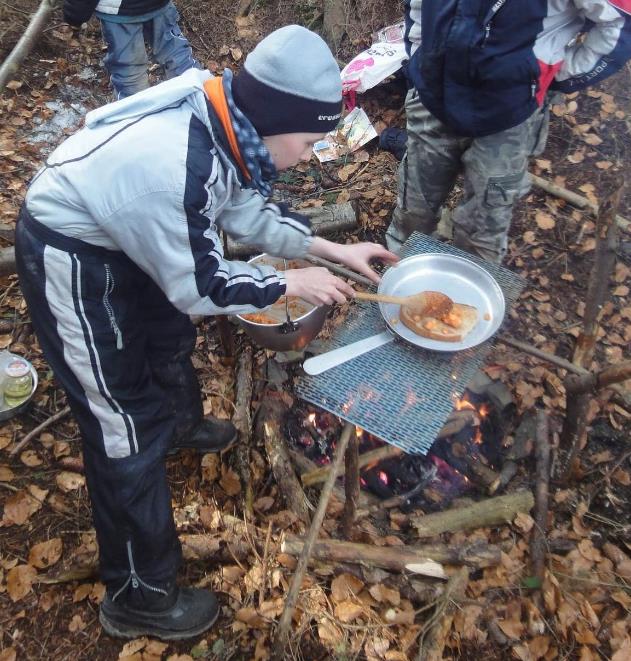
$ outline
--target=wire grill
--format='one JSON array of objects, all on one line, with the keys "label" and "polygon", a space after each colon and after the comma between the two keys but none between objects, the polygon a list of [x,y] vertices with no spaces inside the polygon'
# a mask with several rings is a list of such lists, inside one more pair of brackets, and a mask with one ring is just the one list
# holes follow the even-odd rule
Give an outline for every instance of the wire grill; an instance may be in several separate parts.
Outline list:
[{"label": "wire grill", "polygon": [[[432,352],[409,344],[398,339],[318,375],[303,375],[296,381],[296,393],[303,399],[334,414],[408,453],[415,454],[426,453],[471,379],[484,362],[494,344],[492,339],[468,350],[452,353]],[[489,263],[452,246],[415,232],[405,243],[401,252],[402,257],[426,253],[445,253],[464,257],[477,263],[494,277],[504,294],[507,314],[526,283],[523,278],[503,267]],[[325,350],[338,348],[386,329],[377,304],[358,302],[348,316],[343,328],[338,329],[326,344]]]}]

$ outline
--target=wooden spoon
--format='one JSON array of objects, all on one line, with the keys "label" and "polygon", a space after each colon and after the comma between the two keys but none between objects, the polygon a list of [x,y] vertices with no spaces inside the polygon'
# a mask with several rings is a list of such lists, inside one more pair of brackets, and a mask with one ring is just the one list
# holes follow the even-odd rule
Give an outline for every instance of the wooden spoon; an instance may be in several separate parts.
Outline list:
[{"label": "wooden spoon", "polygon": [[441,317],[450,312],[454,303],[451,298],[440,292],[430,291],[425,291],[415,294],[407,296],[395,296],[384,294],[379,294],[357,291],[355,297],[358,299],[397,304],[405,307],[410,313],[426,316]]}]

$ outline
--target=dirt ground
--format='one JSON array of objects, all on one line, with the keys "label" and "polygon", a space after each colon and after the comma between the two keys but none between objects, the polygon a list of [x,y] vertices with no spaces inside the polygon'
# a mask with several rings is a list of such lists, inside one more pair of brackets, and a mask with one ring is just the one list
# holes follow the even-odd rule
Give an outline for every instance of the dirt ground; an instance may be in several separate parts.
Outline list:
[{"label": "dirt ground", "polygon": [[[211,459],[186,453],[168,461],[177,526],[180,534],[209,533],[221,542],[222,561],[187,560],[180,573],[181,582],[215,589],[223,607],[218,625],[197,640],[167,645],[145,640],[126,645],[101,633],[97,610],[104,591],[94,572],[76,573],[96,555],[90,508],[82,473],[78,430],[71,417],[62,418],[15,455],[10,452],[25,434],[65,406],[65,397],[41,355],[15,275],[0,280],[0,347],[27,356],[37,368],[41,383],[29,411],[0,425],[0,661],[47,659],[269,659],[270,634],[292,576],[293,561],[279,550],[282,531],[299,532],[300,526],[284,503],[259,442],[251,455],[256,514],[242,534],[243,492],[233,454]],[[541,608],[533,612],[529,548],[532,520],[527,516],[511,525],[443,536],[453,546],[475,539],[510,544],[500,566],[472,572],[466,599],[455,618],[445,658],[460,659],[627,659],[631,658],[631,527],[628,514],[631,503],[631,405],[607,389],[592,397],[589,442],[581,454],[577,481],[551,485],[548,567]],[[112,92],[99,60],[104,52],[95,20],[78,33],[67,29],[56,16],[0,101],[3,120],[0,129],[0,247],[11,245],[11,229],[30,179],[54,146],[78,127],[85,112],[108,101]],[[528,284],[501,332],[570,360],[579,330],[595,243],[594,218],[535,187],[516,207],[506,265],[526,278]],[[311,571],[288,659],[412,659],[428,616],[425,607],[380,588],[385,578],[364,578],[352,619],[336,595],[341,575],[321,566]],[[564,100],[554,107],[547,150],[532,163],[532,172],[596,201],[618,173],[630,171],[631,69],[628,65],[604,85]],[[353,199],[359,206],[360,228],[336,240],[382,240],[396,200],[396,159],[373,142],[350,162],[310,163],[284,174],[277,187],[280,195],[296,206]],[[199,59],[214,72],[239,67],[250,48],[268,31],[292,21],[319,28],[316,2],[258,1],[247,20],[235,22],[235,2],[178,1],[182,25]],[[564,371],[499,342],[485,368],[488,375],[507,384],[517,403],[518,421],[542,407],[550,416],[555,460],[563,456],[556,446],[565,408]],[[616,267],[603,313],[593,370],[631,360],[631,231],[622,231]],[[200,324],[195,363],[203,388],[206,412],[230,418],[235,405],[234,359],[226,357],[213,320]],[[369,44],[371,32],[398,19],[398,4],[364,0],[361,20],[354,16],[338,54],[342,63]],[[403,84],[395,79],[358,99],[377,129],[404,125]],[[388,532],[365,520],[356,532],[356,540],[380,545],[415,544],[414,532],[405,513],[393,511]],[[275,364],[275,377],[270,376],[268,353],[254,350],[255,394],[275,379],[282,398],[294,405],[291,382],[297,366]],[[31,0],[19,6],[0,2],[0,57],[5,55],[37,3]],[[516,483],[534,489],[534,458],[522,461]],[[343,321],[347,307],[341,307],[329,319],[327,333]],[[625,190],[618,213],[631,219],[631,197]],[[335,537],[339,511],[331,510],[325,529]],[[308,492],[315,504],[318,491]]]}]

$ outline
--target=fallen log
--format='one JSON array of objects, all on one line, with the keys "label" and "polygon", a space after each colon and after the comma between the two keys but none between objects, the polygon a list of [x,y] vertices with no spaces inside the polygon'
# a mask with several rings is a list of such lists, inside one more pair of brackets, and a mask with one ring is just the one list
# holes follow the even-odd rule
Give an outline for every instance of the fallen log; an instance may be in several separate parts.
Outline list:
[{"label": "fallen log", "polygon": [[283,418],[288,408],[280,399],[267,396],[263,396],[263,401],[257,413],[256,430],[257,436],[263,440],[267,455],[277,484],[289,509],[295,513],[298,518],[306,524],[310,523],[309,505],[299,480],[298,480],[291,464],[281,429]]},{"label": "fallen log", "polygon": [[[312,226],[312,234],[321,236],[357,228],[357,210],[352,203],[348,202],[343,204],[334,204],[297,210],[296,212],[309,218]],[[227,249],[229,257],[242,257],[259,253],[260,249],[255,246],[238,242],[227,236]]]},{"label": "fallen log", "polygon": [[[556,196],[566,201],[580,209],[585,209],[595,216],[598,214],[598,204],[589,200],[587,198],[562,187],[534,174],[530,174],[531,179],[533,184],[546,192]],[[627,231],[631,225],[630,221],[616,214],[615,219],[618,226],[623,230]]]},{"label": "fallen log", "polygon": [[[207,534],[184,534],[179,537],[182,547],[182,553],[185,561],[195,561],[202,560],[206,562],[221,564],[245,561],[251,552],[250,544],[243,540],[232,537],[228,543],[221,535]],[[70,560],[70,565],[52,569],[37,577],[36,582],[44,584],[57,584],[80,580],[84,580],[98,576],[98,552],[91,554],[82,553],[80,557]]]},{"label": "fallen log", "polygon": [[[374,545],[355,543],[339,540],[320,540],[315,541],[312,554],[314,559],[336,563],[347,562],[370,567],[379,567],[401,572],[405,571],[440,578],[445,575],[414,570],[427,561],[443,564],[463,564],[476,568],[480,568],[499,565],[501,558],[501,549],[497,546],[480,542],[459,545],[429,544],[418,546],[402,546],[380,547]],[[291,555],[297,555],[301,552],[304,542],[302,538],[289,536],[281,543],[281,550]]]},{"label": "fallen log", "polygon": [[26,29],[13,49],[6,58],[0,67],[0,93],[4,89],[7,84],[15,75],[25,57],[32,51],[52,12],[61,4],[59,0],[42,0],[37,10],[32,16]]},{"label": "fallen log", "polygon": [[461,568],[450,578],[434,614],[429,621],[429,627],[423,634],[420,640],[417,661],[442,661],[444,648],[452,625],[455,612],[459,608],[458,602],[464,599],[469,580],[469,573],[467,568]]},{"label": "fallen log", "polygon": [[433,537],[445,532],[452,532],[482,527],[494,526],[512,522],[518,512],[529,512],[534,504],[533,494],[529,491],[523,490],[511,494],[490,498],[465,507],[451,509],[427,515],[418,515],[411,518],[411,523],[416,529],[419,538]]},{"label": "fallen log", "polygon": [[[402,450],[393,446],[387,445],[381,447],[359,455],[358,462],[358,467],[362,468],[372,464],[376,464],[383,460],[399,456],[402,454]],[[309,472],[301,475],[301,481],[304,486],[310,486],[326,480],[329,474],[331,469],[330,465],[326,465]],[[345,470],[340,470],[339,475],[343,475]]]}]

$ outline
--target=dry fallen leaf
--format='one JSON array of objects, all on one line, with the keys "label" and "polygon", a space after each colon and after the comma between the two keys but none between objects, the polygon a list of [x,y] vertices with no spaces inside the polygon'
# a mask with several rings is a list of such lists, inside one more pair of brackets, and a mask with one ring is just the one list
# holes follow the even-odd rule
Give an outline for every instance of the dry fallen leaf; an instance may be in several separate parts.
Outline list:
[{"label": "dry fallen leaf", "polygon": [[14,603],[24,597],[31,591],[31,586],[37,575],[36,569],[29,564],[15,566],[7,572],[7,577],[6,581],[7,587],[7,592]]},{"label": "dry fallen leaf", "polygon": [[606,170],[612,167],[613,163],[609,161],[597,161],[595,164],[597,168],[601,169]]},{"label": "dry fallen leaf", "polygon": [[241,491],[241,486],[239,478],[235,471],[230,468],[222,467],[223,474],[219,482],[220,485],[229,496],[237,496]]},{"label": "dry fallen leaf", "polygon": [[551,215],[547,213],[542,211],[538,211],[535,217],[536,223],[539,228],[544,230],[548,230],[554,228],[556,224],[555,220]]},{"label": "dry fallen leaf", "polygon": [[62,542],[61,538],[54,538],[50,540],[36,544],[30,549],[28,561],[31,565],[39,569],[45,569],[53,565],[60,559],[62,552]]},{"label": "dry fallen leaf", "polygon": [[82,475],[77,473],[66,471],[61,471],[56,477],[56,484],[63,492],[67,492],[81,488],[85,485],[85,477]]},{"label": "dry fallen leaf", "polygon": [[357,596],[364,586],[364,583],[356,577],[350,574],[341,574],[331,581],[331,597],[334,602],[340,602]]},{"label": "dry fallen leaf", "polygon": [[346,600],[336,604],[334,609],[335,617],[340,621],[344,623],[348,623],[353,621],[364,613],[364,606],[356,602],[350,600]]}]

